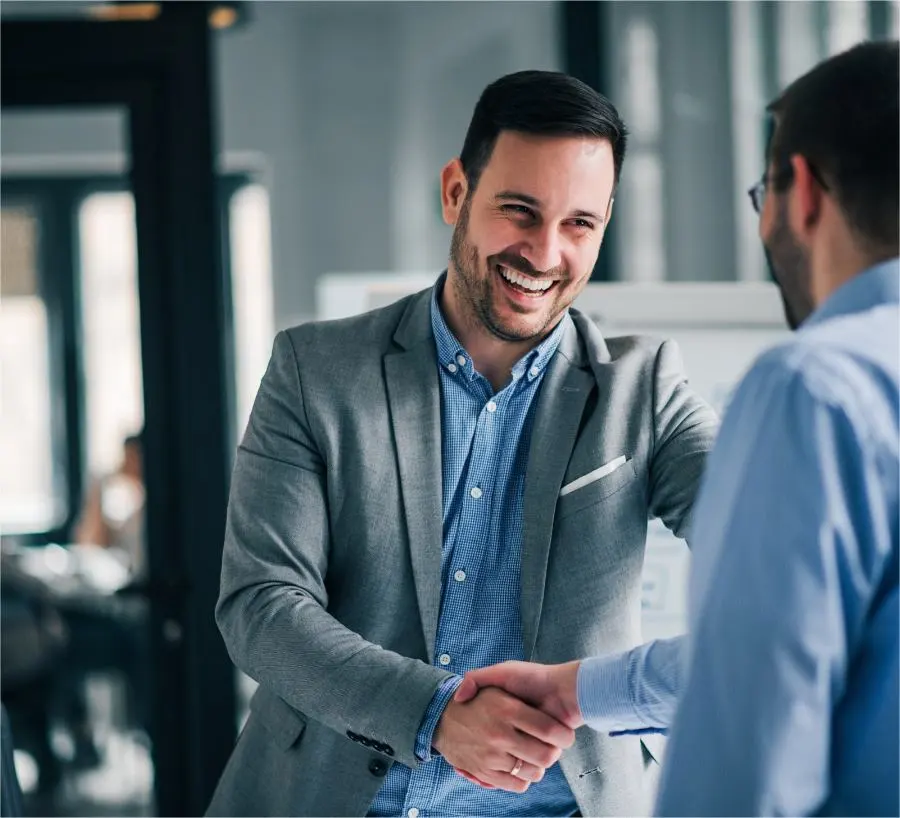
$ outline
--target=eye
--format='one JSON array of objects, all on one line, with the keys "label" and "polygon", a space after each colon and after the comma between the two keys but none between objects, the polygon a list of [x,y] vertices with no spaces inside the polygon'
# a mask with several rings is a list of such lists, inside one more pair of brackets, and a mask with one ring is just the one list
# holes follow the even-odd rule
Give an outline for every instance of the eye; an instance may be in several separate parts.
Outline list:
[{"label": "eye", "polygon": [[519,204],[504,204],[501,208],[504,212],[523,216],[534,217],[534,212],[530,207]]},{"label": "eye", "polygon": [[572,224],[576,227],[583,230],[594,230],[594,224],[586,219],[581,218],[577,218],[572,220]]}]

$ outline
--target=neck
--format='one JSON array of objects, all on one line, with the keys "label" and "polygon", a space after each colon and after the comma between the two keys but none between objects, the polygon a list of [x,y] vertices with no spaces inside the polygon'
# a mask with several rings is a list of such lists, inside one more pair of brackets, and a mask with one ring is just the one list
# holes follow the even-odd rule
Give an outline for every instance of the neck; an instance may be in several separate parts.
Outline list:
[{"label": "neck", "polygon": [[881,262],[897,256],[896,249],[876,251],[862,249],[850,235],[846,227],[840,231],[830,231],[829,235],[836,239],[828,242],[821,252],[813,255],[813,273],[811,282],[814,305],[817,309],[838,289],[850,280]]},{"label": "neck", "polygon": [[470,356],[477,371],[489,381],[495,391],[499,391],[509,383],[513,365],[532,349],[536,347],[552,329],[540,337],[519,341],[508,341],[499,338],[488,330],[473,312],[472,308],[467,304],[461,304],[457,294],[450,283],[448,274],[440,299],[440,304],[444,318],[451,330]]}]

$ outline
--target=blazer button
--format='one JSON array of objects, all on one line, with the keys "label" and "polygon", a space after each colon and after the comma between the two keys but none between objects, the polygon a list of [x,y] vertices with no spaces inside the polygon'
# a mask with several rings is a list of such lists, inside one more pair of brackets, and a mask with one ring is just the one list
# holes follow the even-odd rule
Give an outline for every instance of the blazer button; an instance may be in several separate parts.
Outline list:
[{"label": "blazer button", "polygon": [[373,776],[382,777],[386,774],[388,767],[387,763],[379,759],[371,759],[368,765],[368,770]]}]

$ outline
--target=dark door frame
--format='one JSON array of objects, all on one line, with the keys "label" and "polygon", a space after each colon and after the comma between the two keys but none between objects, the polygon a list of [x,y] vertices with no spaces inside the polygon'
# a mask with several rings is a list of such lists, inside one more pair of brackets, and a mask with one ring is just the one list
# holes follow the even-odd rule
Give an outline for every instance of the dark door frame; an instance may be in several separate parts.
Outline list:
[{"label": "dark door frame", "polygon": [[158,812],[162,815],[202,815],[234,742],[236,727],[234,673],[214,621],[233,436],[230,429],[228,343],[231,338],[228,293],[221,265],[218,217],[215,210],[214,149],[209,31],[204,3],[164,3],[159,18],[149,22],[5,21],[0,25],[0,99],[4,108],[114,106],[128,110],[132,189],[136,207],[142,356],[145,402],[145,470],[153,664],[152,734]]}]

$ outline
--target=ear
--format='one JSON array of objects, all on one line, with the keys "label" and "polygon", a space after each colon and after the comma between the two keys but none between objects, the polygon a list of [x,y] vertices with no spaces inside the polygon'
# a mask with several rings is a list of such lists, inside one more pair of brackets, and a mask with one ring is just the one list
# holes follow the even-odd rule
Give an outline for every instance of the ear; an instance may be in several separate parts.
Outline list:
[{"label": "ear", "polygon": [[605,231],[609,224],[612,215],[613,207],[615,199],[615,192],[614,190],[610,197],[604,219],[604,224],[603,226]]},{"label": "ear", "polygon": [[468,185],[465,173],[459,159],[455,158],[444,167],[441,173],[441,189],[442,213],[445,223],[449,225],[455,225],[464,204],[468,190]]},{"label": "ear", "polygon": [[789,192],[789,222],[794,235],[804,240],[808,240],[820,220],[824,192],[820,184],[815,177],[806,158],[800,155],[793,155],[790,160],[793,173],[793,181],[792,188]]}]

